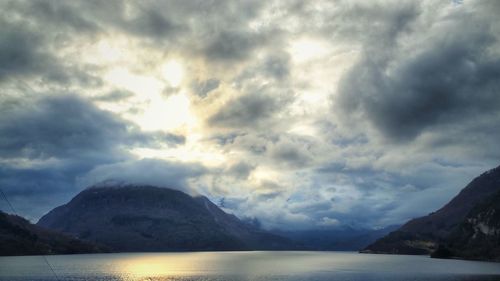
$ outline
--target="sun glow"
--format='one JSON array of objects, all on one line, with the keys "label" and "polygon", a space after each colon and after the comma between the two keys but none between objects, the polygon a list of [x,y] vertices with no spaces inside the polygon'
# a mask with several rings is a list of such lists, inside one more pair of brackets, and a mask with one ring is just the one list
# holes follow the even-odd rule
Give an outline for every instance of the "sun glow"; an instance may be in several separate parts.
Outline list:
[{"label": "sun glow", "polygon": [[294,61],[299,62],[299,63],[308,61],[319,58],[327,54],[329,49],[327,45],[323,42],[315,39],[304,38],[292,42],[290,45],[290,52]]},{"label": "sun glow", "polygon": [[110,62],[115,62],[119,60],[124,56],[123,51],[123,50],[119,48],[115,45],[108,41],[103,40],[98,43],[97,48],[98,55],[99,59],[103,60],[109,63]]},{"label": "sun glow", "polygon": [[[131,100],[140,110],[134,113],[127,113],[125,117],[129,118],[139,125],[144,130],[153,131],[157,130],[168,131],[173,131],[183,133],[195,124],[196,119],[190,108],[191,104],[188,95],[181,91],[165,97],[165,82],[154,77],[153,75],[149,76],[142,74],[136,74],[125,68],[120,67],[113,69],[105,75],[105,79],[116,87],[128,90],[135,94]],[[182,66],[176,63],[166,65],[166,73],[173,74],[167,77],[170,85],[178,85],[183,79],[183,73]]]},{"label": "sun glow", "polygon": [[105,75],[105,79],[112,84],[119,88],[126,89],[137,94],[142,95],[148,96],[154,94],[160,94],[164,86],[162,82],[155,78],[148,76],[135,74],[125,68],[120,67],[113,69]]},{"label": "sun glow", "polygon": [[139,117],[138,122],[143,129],[148,130],[158,130],[169,131],[188,127],[194,124],[195,120],[194,116],[191,112],[189,99],[185,94],[181,93],[164,98],[160,95],[153,95],[149,101],[149,104],[146,108],[143,115]]},{"label": "sun glow", "polygon": [[216,167],[226,162],[227,160],[226,156],[218,151],[212,150],[202,146],[194,140],[191,140],[191,134],[187,139],[184,145],[173,148],[135,148],[130,151],[140,158],[156,158],[168,160],[174,159],[177,160],[182,159],[182,161],[191,162],[198,162],[208,167]]},{"label": "sun glow", "polygon": [[162,73],[165,80],[173,87],[178,87],[182,82],[184,78],[185,73],[184,72],[184,68],[182,64],[175,60],[170,60],[162,66]]}]

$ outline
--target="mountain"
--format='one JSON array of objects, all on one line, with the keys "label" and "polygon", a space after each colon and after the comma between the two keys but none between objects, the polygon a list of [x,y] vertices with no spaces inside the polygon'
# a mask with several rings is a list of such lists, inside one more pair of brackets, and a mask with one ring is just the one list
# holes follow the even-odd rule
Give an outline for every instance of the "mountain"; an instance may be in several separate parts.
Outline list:
[{"label": "mountain", "polygon": [[378,239],[397,229],[400,226],[389,226],[385,228],[375,230],[371,229],[347,227],[330,229],[313,229],[297,231],[278,231],[275,233],[289,238],[301,245],[302,249],[325,251],[357,251],[364,248]]},{"label": "mountain", "polygon": [[24,218],[17,216],[4,213],[0,211],[0,256],[23,255],[58,254],[65,254],[88,253],[102,252],[103,248],[88,242],[85,242],[70,236],[61,234],[32,224]]},{"label": "mountain", "polygon": [[236,216],[225,213],[207,198],[202,196],[194,197],[176,190],[151,186],[126,185],[122,186],[97,186],[89,188],[83,191],[66,204],[54,209],[40,219],[38,225],[66,233],[72,234],[80,238],[102,244],[117,252],[157,251],[218,250],[228,250],[289,249],[296,247],[289,239],[264,231],[241,221]]},{"label": "mountain", "polygon": [[500,202],[500,166],[480,175],[468,184],[462,191],[447,204],[437,211],[423,217],[411,220],[405,224],[399,229],[382,238],[365,248],[362,252],[369,253],[410,254],[431,254],[435,257],[452,257],[482,259],[496,259],[500,258],[498,254],[499,248],[500,216],[496,213]]},{"label": "mountain", "polygon": [[431,255],[434,257],[441,258],[460,257],[468,259],[480,259],[500,261],[500,191],[499,191],[476,206],[470,211],[463,222],[439,245],[438,250]]}]

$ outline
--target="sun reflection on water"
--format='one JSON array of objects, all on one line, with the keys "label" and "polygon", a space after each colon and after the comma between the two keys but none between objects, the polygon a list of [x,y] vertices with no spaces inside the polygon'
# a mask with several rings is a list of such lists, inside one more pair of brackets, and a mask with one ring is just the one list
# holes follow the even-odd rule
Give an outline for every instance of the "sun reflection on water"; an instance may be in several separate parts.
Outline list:
[{"label": "sun reflection on water", "polygon": [[122,270],[137,278],[153,277],[164,276],[177,275],[181,275],[194,267],[191,265],[185,260],[181,258],[175,259],[170,259],[166,260],[158,257],[139,256],[130,259],[124,262]]},{"label": "sun reflection on water", "polygon": [[178,279],[157,279],[155,278],[164,277],[185,276],[201,273],[205,274],[210,271],[208,265],[210,260],[209,253],[199,253],[186,255],[182,253],[177,254],[171,254],[167,256],[159,254],[137,254],[125,259],[118,264],[116,270],[123,273],[127,276],[126,278],[130,277],[134,279],[125,279],[122,281],[129,280],[180,280]]}]

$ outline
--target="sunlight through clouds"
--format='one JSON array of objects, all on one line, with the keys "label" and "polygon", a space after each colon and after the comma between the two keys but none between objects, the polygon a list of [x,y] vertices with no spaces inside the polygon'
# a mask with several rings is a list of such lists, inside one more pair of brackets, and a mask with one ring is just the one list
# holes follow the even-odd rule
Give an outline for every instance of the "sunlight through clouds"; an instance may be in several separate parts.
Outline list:
[{"label": "sunlight through clouds", "polygon": [[152,96],[156,96],[160,94],[164,88],[164,84],[160,81],[152,76],[148,75],[141,74],[141,75],[133,73],[126,68],[122,67],[114,68],[107,73],[104,78],[112,84],[120,88],[124,88],[130,91],[135,93],[136,95],[145,97]]},{"label": "sunlight through clouds", "polygon": [[295,62],[299,63],[303,63],[311,60],[318,59],[324,56],[328,53],[330,49],[326,43],[321,40],[309,38],[306,37],[295,40],[290,43],[290,52]]},{"label": "sunlight through clouds", "polygon": [[165,98],[160,95],[154,95],[148,100],[148,104],[144,110],[144,114],[137,117],[138,124],[145,130],[157,130],[172,131],[181,130],[179,131],[188,130],[194,124],[195,119],[190,110],[190,103],[189,98],[184,94],[180,93],[178,94],[172,95]]},{"label": "sunlight through clouds", "polygon": [[[500,26],[497,19],[499,6],[492,2],[412,1],[199,1],[50,1],[15,1],[0,3],[0,85],[4,91],[0,96],[0,171],[9,171],[0,182],[10,192],[15,193],[30,206],[35,199],[32,195],[40,193],[48,203],[33,210],[27,208],[20,210],[35,218],[78,191],[77,181],[104,166],[108,169],[142,161],[152,166],[165,162],[182,170],[191,165],[204,166],[190,181],[191,188],[213,199],[234,199],[226,210],[238,214],[258,217],[265,227],[279,226],[292,227],[342,226],[352,222],[363,227],[380,227],[426,213],[441,205],[473,176],[496,165],[498,160],[500,98],[498,94]],[[422,206],[410,210],[409,206],[426,201]],[[424,201],[433,192],[440,195]],[[401,192],[407,185],[415,188]]]},{"label": "sunlight through clouds", "polygon": [[176,60],[170,60],[162,66],[162,73],[167,82],[173,87],[177,87],[180,86],[180,85],[183,80],[185,74],[184,73],[184,69],[181,63],[180,63]]}]

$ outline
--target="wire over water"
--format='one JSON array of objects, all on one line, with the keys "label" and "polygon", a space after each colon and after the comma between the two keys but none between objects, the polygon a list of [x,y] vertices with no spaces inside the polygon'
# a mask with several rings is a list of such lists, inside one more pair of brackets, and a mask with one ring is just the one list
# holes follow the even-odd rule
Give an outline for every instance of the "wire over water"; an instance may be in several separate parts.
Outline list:
[{"label": "wire over water", "polygon": [[[42,257],[45,262],[54,276],[57,281],[61,281],[61,280],[56,273],[53,267],[50,263],[45,255],[42,255]],[[17,213],[13,206],[1,188],[0,187],[0,192],[2,195],[2,196],[7,203],[11,210],[14,215],[17,215]]]}]

